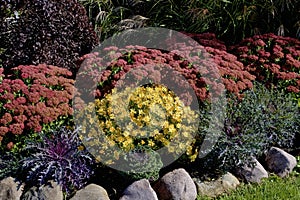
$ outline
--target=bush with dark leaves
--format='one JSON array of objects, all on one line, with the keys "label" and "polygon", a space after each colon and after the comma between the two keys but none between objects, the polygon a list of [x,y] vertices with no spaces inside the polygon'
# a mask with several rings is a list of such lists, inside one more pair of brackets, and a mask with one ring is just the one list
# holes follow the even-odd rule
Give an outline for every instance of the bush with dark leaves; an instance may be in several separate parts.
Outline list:
[{"label": "bush with dark leaves", "polygon": [[39,64],[44,63],[69,69],[73,72],[76,72],[75,63],[78,58],[83,55],[90,52],[94,46],[98,44],[98,39],[93,29],[88,20],[84,7],[75,0],[35,0],[26,2],[21,8],[10,6],[11,2],[6,2],[6,6],[2,9],[10,8],[12,13],[19,13],[16,15],[12,15],[11,19],[3,17],[5,20],[1,21],[1,42],[0,50],[0,65],[9,70],[13,67],[24,64]]}]

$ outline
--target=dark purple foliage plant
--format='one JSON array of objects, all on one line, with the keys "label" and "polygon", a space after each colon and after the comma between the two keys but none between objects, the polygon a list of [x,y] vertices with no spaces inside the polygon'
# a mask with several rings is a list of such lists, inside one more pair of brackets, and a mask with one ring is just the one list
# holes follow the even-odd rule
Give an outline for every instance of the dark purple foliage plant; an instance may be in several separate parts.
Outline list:
[{"label": "dark purple foliage plant", "polygon": [[73,131],[66,128],[67,127],[63,127],[58,130],[53,131],[49,134],[42,134],[42,138],[41,142],[33,142],[29,143],[27,149],[33,151],[33,155],[21,161],[23,170],[26,174],[26,182],[33,185],[40,185],[47,184],[48,181],[53,180],[58,183],[67,194],[71,194],[72,191],[79,189],[88,181],[93,173],[93,167],[94,161],[81,142],[78,135],[78,128]]},{"label": "dark purple foliage plant", "polygon": [[[97,37],[90,23],[84,7],[76,0],[12,0],[14,1],[5,0],[0,7],[2,12],[10,12],[4,16],[1,12],[0,31],[1,42],[0,49],[0,64],[8,71],[12,68],[21,65],[37,65],[43,63],[69,69],[75,75],[76,70],[75,68],[77,59],[85,54],[90,52],[99,42]],[[17,16],[13,13],[18,13]]]}]

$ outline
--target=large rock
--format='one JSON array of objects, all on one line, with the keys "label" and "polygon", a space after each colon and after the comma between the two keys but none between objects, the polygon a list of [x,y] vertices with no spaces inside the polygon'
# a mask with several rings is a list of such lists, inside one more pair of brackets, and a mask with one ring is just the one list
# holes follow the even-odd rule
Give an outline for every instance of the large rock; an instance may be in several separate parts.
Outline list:
[{"label": "large rock", "polygon": [[242,168],[237,169],[237,176],[238,176],[247,182],[252,183],[260,183],[263,178],[268,178],[268,173],[265,169],[257,160],[258,159],[253,158],[254,167],[250,167],[246,165],[241,167]]},{"label": "large rock", "polygon": [[61,188],[56,182],[52,181],[51,180],[48,184],[40,186],[41,187],[33,187],[28,190],[21,198],[23,200],[63,200],[63,193]]},{"label": "large rock", "polygon": [[157,194],[159,199],[162,200],[195,200],[197,196],[197,190],[195,185],[192,179],[189,175],[185,170],[181,168],[182,169],[177,169],[164,175],[153,187]]},{"label": "large rock", "polygon": [[0,199],[3,200],[17,200],[21,197],[24,186],[24,185],[19,183],[13,179],[15,178],[9,177],[0,181]]},{"label": "large rock", "polygon": [[158,198],[155,192],[152,188],[148,180],[146,179],[141,179],[143,180],[136,181],[133,183],[128,187],[127,187],[123,193],[123,196],[119,199],[122,200],[158,200]]},{"label": "large rock", "polygon": [[90,184],[88,185],[82,189],[76,192],[76,194],[69,200],[84,200],[82,199],[91,200],[109,200],[109,198],[106,190],[102,187],[98,185],[94,184]]},{"label": "large rock", "polygon": [[274,147],[273,147],[267,152],[265,160],[267,165],[270,172],[274,172],[276,174],[281,177],[286,177],[293,169],[297,164],[296,158],[290,154],[278,148]]},{"label": "large rock", "polygon": [[236,189],[237,187],[240,183],[239,181],[235,176],[228,172],[229,173],[227,173],[221,177],[221,179],[222,185],[225,191],[228,191]]},{"label": "large rock", "polygon": [[197,187],[198,193],[199,195],[204,196],[212,197],[213,198],[218,196],[226,192],[230,192],[232,190],[236,189],[236,188],[240,183],[238,179],[235,176],[228,172],[229,173],[227,173],[218,179],[214,181],[208,182],[201,182],[200,180],[196,179],[194,179]]}]

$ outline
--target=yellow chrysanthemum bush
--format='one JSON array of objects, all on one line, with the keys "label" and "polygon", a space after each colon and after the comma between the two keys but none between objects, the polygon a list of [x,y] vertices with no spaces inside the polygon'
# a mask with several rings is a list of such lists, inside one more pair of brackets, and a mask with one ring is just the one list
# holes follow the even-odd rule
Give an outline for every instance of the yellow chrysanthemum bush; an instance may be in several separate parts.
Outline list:
[{"label": "yellow chrysanthemum bush", "polygon": [[[191,144],[194,142],[194,135],[198,125],[197,122],[199,117],[197,113],[183,103],[176,94],[163,85],[149,84],[135,88],[127,87],[120,91],[113,89],[112,92],[106,95],[101,99],[95,99],[95,101],[88,104],[76,117],[83,125],[83,134],[87,137],[82,137],[90,152],[95,156],[97,161],[110,165],[127,162],[131,154],[138,151],[147,152],[147,155],[152,155],[156,158],[155,162],[149,162],[142,167],[152,170],[156,169],[157,174],[162,165],[164,155],[169,154],[180,155],[186,153],[192,161],[197,157],[197,152],[193,151]],[[132,165],[131,170],[136,170]],[[146,171],[145,169],[140,171]]]}]

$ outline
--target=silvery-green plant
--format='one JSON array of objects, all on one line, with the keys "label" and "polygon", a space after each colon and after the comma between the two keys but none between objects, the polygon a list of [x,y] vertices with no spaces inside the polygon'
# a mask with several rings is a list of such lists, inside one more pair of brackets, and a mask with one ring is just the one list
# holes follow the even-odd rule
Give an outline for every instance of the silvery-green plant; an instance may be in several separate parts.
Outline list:
[{"label": "silvery-green plant", "polygon": [[149,181],[154,181],[158,179],[159,177],[159,172],[163,165],[160,155],[152,149],[143,147],[138,147],[133,150],[127,153],[124,157],[120,162],[120,164],[124,165],[124,171],[119,173],[123,174],[121,175],[129,176],[130,179],[135,180],[139,180],[145,178],[151,180]]},{"label": "silvery-green plant", "polygon": [[[255,87],[251,90],[246,91],[242,100],[240,100],[231,95],[228,99],[226,107],[226,114],[224,126],[212,151],[205,157],[201,159],[201,163],[207,168],[213,166],[224,170],[228,170],[239,165],[250,164],[251,158],[252,157],[260,158],[266,150],[273,146],[284,148],[292,148],[295,137],[300,131],[298,122],[299,112],[296,101],[290,95],[280,91],[265,88],[263,85],[255,84]],[[201,130],[200,134],[216,134],[209,128]]]}]

